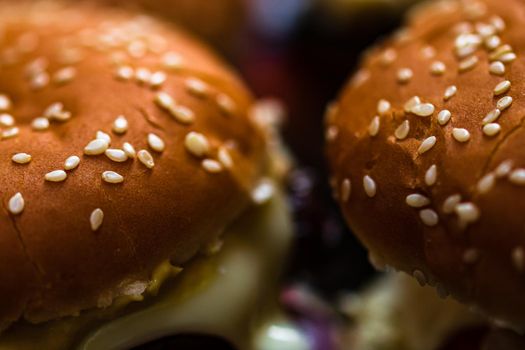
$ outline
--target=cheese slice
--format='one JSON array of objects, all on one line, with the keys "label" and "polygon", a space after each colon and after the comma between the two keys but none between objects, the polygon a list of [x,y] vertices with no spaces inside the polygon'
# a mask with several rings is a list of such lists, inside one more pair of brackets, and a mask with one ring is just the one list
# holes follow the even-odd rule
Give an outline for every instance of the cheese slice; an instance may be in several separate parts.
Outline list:
[{"label": "cheese slice", "polygon": [[[225,242],[220,252],[212,256],[197,258],[174,278],[167,280],[160,288],[156,297],[146,297],[144,301],[120,300],[111,308],[83,313],[79,316],[39,325],[18,324],[0,337],[0,350],[61,349],[95,350],[108,349],[127,349],[166,336],[186,333],[211,335],[224,338],[240,349],[272,350],[277,349],[303,350],[308,348],[304,335],[279,314],[276,300],[280,272],[292,234],[292,229],[285,197],[282,193],[276,192],[270,201],[249,211],[227,230],[224,235]],[[162,266],[156,271],[165,276],[170,272],[170,266]]]}]

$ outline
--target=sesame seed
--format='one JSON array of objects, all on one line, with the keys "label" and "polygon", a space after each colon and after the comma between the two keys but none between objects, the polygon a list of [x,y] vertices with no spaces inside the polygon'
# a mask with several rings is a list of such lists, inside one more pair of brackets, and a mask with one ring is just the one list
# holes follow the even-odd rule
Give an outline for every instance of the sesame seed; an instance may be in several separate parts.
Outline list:
[{"label": "sesame seed", "polygon": [[411,69],[407,68],[401,68],[403,69],[399,69],[397,73],[397,79],[399,83],[405,83],[409,82],[412,78],[413,77],[413,73]]},{"label": "sesame seed", "polygon": [[1,132],[2,139],[7,139],[12,138],[18,135],[19,133],[19,128],[17,127],[12,127],[10,128],[5,130]]},{"label": "sesame seed", "polygon": [[48,85],[50,80],[49,74],[45,72],[40,72],[35,75],[34,75],[30,81],[30,87],[34,90],[38,90],[42,89]]},{"label": "sesame seed", "polygon": [[447,124],[451,118],[451,112],[448,110],[443,110],[439,112],[437,118],[438,123],[443,126]]},{"label": "sesame seed", "polygon": [[189,92],[194,95],[198,97],[204,97],[207,95],[208,91],[208,86],[206,83],[199,79],[195,78],[191,78],[187,80],[186,81],[186,87],[188,91]]},{"label": "sesame seed", "polygon": [[395,137],[399,140],[403,140],[404,139],[408,136],[410,129],[410,125],[409,120],[406,120],[402,122],[396,129],[394,133]]},{"label": "sesame seed", "polygon": [[381,63],[385,66],[389,65],[394,62],[397,57],[396,51],[394,49],[390,48],[388,48],[382,53],[381,58]]},{"label": "sesame seed", "polygon": [[161,71],[157,71],[150,76],[149,82],[150,86],[155,88],[159,87],[164,84],[167,79],[167,75],[163,72]]},{"label": "sesame seed", "polygon": [[272,198],[275,192],[275,187],[273,183],[270,179],[262,178],[257,184],[254,188],[251,193],[252,200],[255,204],[260,205],[265,203]]},{"label": "sesame seed", "polygon": [[502,178],[507,176],[508,175],[509,175],[512,170],[513,166],[513,162],[511,160],[507,160],[505,161],[504,161],[496,168],[495,173],[498,178]]},{"label": "sesame seed", "polygon": [[233,165],[233,160],[231,157],[230,153],[226,147],[225,146],[221,146],[218,151],[218,159],[222,164],[225,168],[231,168]]},{"label": "sesame seed", "polygon": [[5,127],[10,127],[14,125],[15,121],[13,117],[9,114],[0,114],[0,126]]},{"label": "sesame seed", "polygon": [[12,156],[12,161],[19,164],[26,164],[30,162],[32,158],[30,154],[24,153],[18,153]]},{"label": "sesame seed", "polygon": [[48,129],[50,124],[48,119],[43,117],[39,117],[32,120],[31,125],[32,129],[36,131],[42,131]]},{"label": "sesame seed", "polygon": [[154,166],[155,165],[154,160],[151,154],[146,150],[140,150],[137,154],[137,156],[140,162],[146,166],[147,168],[152,169]]},{"label": "sesame seed", "polygon": [[64,181],[67,177],[67,173],[65,171],[61,170],[57,170],[49,172],[45,176],[45,180],[51,182],[60,182]]},{"label": "sesame seed", "polygon": [[494,61],[498,60],[501,61],[500,58],[502,56],[508,53],[510,53],[512,52],[512,48],[510,45],[506,44],[499,47],[495,50],[489,55],[489,59],[490,61]]},{"label": "sesame seed", "polygon": [[112,128],[113,132],[117,134],[121,134],[125,133],[128,129],[128,122],[125,116],[121,115],[117,117],[113,123],[113,127]]},{"label": "sesame seed", "polygon": [[495,34],[496,30],[492,25],[479,22],[480,23],[476,23],[476,30],[481,37],[485,38],[490,37],[490,36]]},{"label": "sesame seed", "polygon": [[443,97],[445,101],[447,101],[453,97],[457,92],[457,87],[454,85],[447,87],[446,89]]},{"label": "sesame seed", "polygon": [[501,41],[500,37],[496,35],[493,35],[485,39],[484,43],[487,49],[492,50],[496,49],[497,47],[501,45]]},{"label": "sesame seed", "polygon": [[118,149],[108,149],[105,151],[105,155],[111,160],[117,162],[125,162],[128,158],[128,156],[125,151]]},{"label": "sesame seed", "polygon": [[509,176],[509,181],[514,184],[518,185],[523,186],[525,185],[525,169],[517,169],[513,171],[512,171]]},{"label": "sesame seed", "polygon": [[422,222],[427,226],[431,227],[435,226],[439,223],[439,219],[438,215],[434,210],[430,209],[424,209],[419,212],[419,215]]},{"label": "sesame seed", "polygon": [[0,94],[0,111],[6,111],[10,109],[12,104],[10,99],[7,95],[3,94]]},{"label": "sesame seed", "polygon": [[380,120],[379,116],[375,116],[372,120],[368,128],[369,135],[373,137],[377,135],[379,131],[380,125]]},{"label": "sesame seed", "polygon": [[416,115],[422,117],[426,117],[430,116],[434,113],[435,109],[434,105],[430,103],[421,103],[423,104],[419,104],[412,107],[411,112]]},{"label": "sesame seed", "polygon": [[123,149],[126,154],[129,158],[135,158],[136,154],[136,152],[134,148],[130,143],[126,142],[124,142],[123,147]]},{"label": "sesame seed", "polygon": [[11,214],[16,215],[21,214],[24,209],[25,205],[25,201],[21,193],[18,192],[9,199],[8,205],[8,209]]},{"label": "sesame seed", "polygon": [[513,62],[517,58],[516,54],[512,52],[509,52],[504,54],[498,57],[499,61],[503,62],[504,63],[508,63]]},{"label": "sesame seed", "polygon": [[97,231],[103,223],[104,215],[103,211],[99,208],[97,208],[91,213],[90,218],[90,224],[92,231]]},{"label": "sesame seed", "polygon": [[204,159],[202,162],[202,166],[207,172],[212,173],[218,173],[222,171],[222,166],[219,162],[212,159]]},{"label": "sesame seed", "polygon": [[391,109],[391,105],[390,102],[384,99],[380,99],[377,105],[377,112],[381,115],[385,114]]},{"label": "sesame seed", "polygon": [[501,129],[501,127],[499,124],[495,123],[490,123],[483,126],[483,133],[487,136],[491,137],[496,135],[500,133]]},{"label": "sesame seed", "polygon": [[124,177],[121,175],[113,171],[104,171],[102,174],[102,178],[105,182],[109,183],[114,184],[122,183],[124,181]]},{"label": "sesame seed", "polygon": [[466,33],[462,33],[457,36],[455,40],[455,50],[458,57],[462,58],[470,55],[475,52],[478,47],[482,42],[482,38],[476,34]]},{"label": "sesame seed", "polygon": [[492,62],[489,67],[489,72],[492,74],[501,76],[505,74],[505,67],[503,63],[499,61],[494,61],[496,62]]},{"label": "sesame seed", "polygon": [[497,32],[502,32],[505,28],[506,26],[504,20],[500,18],[502,17],[497,16],[493,16],[490,21],[490,22]]},{"label": "sesame seed", "polygon": [[179,122],[183,124],[190,124],[194,122],[195,118],[194,112],[187,107],[180,105],[176,105],[170,111],[173,118],[175,119]]},{"label": "sesame seed", "polygon": [[462,226],[466,226],[471,223],[475,222],[479,219],[480,215],[479,209],[477,208],[475,204],[471,203],[460,203],[455,206],[454,210],[457,215]]},{"label": "sesame seed", "polygon": [[405,201],[407,205],[413,208],[420,208],[426,206],[430,204],[430,200],[427,197],[420,194],[411,194],[407,196]]},{"label": "sesame seed", "polygon": [[434,136],[432,136],[427,138],[423,141],[418,149],[418,153],[421,154],[423,154],[430,150],[432,148],[433,148],[437,141],[437,138]]},{"label": "sesame seed", "polygon": [[69,120],[71,117],[71,112],[67,111],[64,110],[64,105],[60,102],[56,102],[47,107],[43,114],[43,117],[54,120],[62,122]]},{"label": "sesame seed", "polygon": [[127,81],[129,80],[135,75],[134,70],[132,67],[128,66],[122,66],[117,68],[116,77],[120,80]]},{"label": "sesame seed", "polygon": [[473,69],[478,62],[479,60],[477,56],[471,56],[467,58],[461,61],[460,60],[459,66],[458,68],[460,72],[465,72],[469,70]]},{"label": "sesame seed", "polygon": [[59,70],[54,74],[53,79],[54,83],[59,85],[66,84],[70,82],[75,78],[76,74],[76,69],[73,67],[66,67]]},{"label": "sesame seed", "polygon": [[175,107],[175,102],[173,98],[168,94],[164,92],[158,92],[156,95],[155,100],[156,104],[165,109],[170,110],[174,105]]},{"label": "sesame seed", "polygon": [[366,193],[368,197],[372,198],[376,195],[377,189],[376,183],[375,182],[370,176],[366,175],[363,179],[363,184],[365,192]]},{"label": "sesame seed", "polygon": [[418,270],[414,270],[412,274],[415,279],[417,280],[420,285],[420,286],[424,286],[428,283],[427,279],[425,275],[422,271]]},{"label": "sesame seed", "polygon": [[103,153],[108,149],[109,145],[107,141],[108,140],[96,138],[98,139],[90,141],[86,147],[84,149],[84,153],[87,155],[99,155]]},{"label": "sesame seed", "polygon": [[489,192],[493,187],[495,183],[496,177],[494,174],[490,173],[483,177],[478,181],[477,188],[479,193],[484,194]]},{"label": "sesame seed", "polygon": [[136,79],[138,83],[143,84],[149,83],[151,76],[151,72],[149,69],[145,68],[137,68],[135,72],[135,79]]},{"label": "sesame seed", "polygon": [[78,156],[74,156],[74,155],[67,158],[64,163],[64,169],[66,170],[70,170],[74,169],[78,166],[80,162],[80,158]]},{"label": "sesame seed", "polygon": [[100,139],[105,140],[108,144],[108,146],[111,142],[111,138],[110,135],[104,132],[99,130],[96,134],[96,139]]},{"label": "sesame seed", "polygon": [[162,61],[163,65],[166,69],[173,70],[179,70],[183,65],[183,59],[181,55],[177,53],[173,52],[168,52],[162,57]]},{"label": "sesame seed", "polygon": [[512,104],[513,100],[514,99],[510,96],[506,96],[497,101],[497,108],[501,111],[502,111],[508,108]]},{"label": "sesame seed", "polygon": [[436,183],[437,179],[437,167],[434,163],[434,165],[430,166],[428,170],[426,171],[425,176],[425,182],[427,186],[432,186]]},{"label": "sesame seed", "polygon": [[149,133],[147,136],[147,140],[149,147],[153,150],[157,152],[163,152],[165,148],[165,143],[160,137],[153,133]]},{"label": "sesame seed", "polygon": [[419,97],[418,96],[414,96],[408,100],[404,105],[404,109],[406,113],[411,112],[414,107],[421,104],[421,101]]},{"label": "sesame seed", "polygon": [[452,214],[454,211],[457,205],[461,202],[462,198],[460,194],[455,194],[446,198],[443,204],[443,205],[442,209],[445,214]]},{"label": "sesame seed", "polygon": [[503,82],[498,83],[494,89],[494,95],[497,96],[506,93],[511,87],[511,82],[507,80],[501,81]]},{"label": "sesame seed", "polygon": [[456,141],[464,143],[470,140],[470,135],[469,131],[463,128],[453,128],[452,133],[453,136]]},{"label": "sesame seed", "polygon": [[187,150],[192,154],[198,157],[202,156],[209,152],[210,145],[207,139],[204,135],[195,132],[191,132],[186,135],[185,140],[185,145]]},{"label": "sesame seed", "polygon": [[222,93],[216,96],[216,102],[220,109],[224,114],[229,115],[233,114],[236,109],[236,105],[232,98],[229,96],[225,94]]},{"label": "sesame seed", "polygon": [[351,194],[351,183],[350,179],[347,178],[343,180],[341,184],[341,198],[343,202],[348,202],[349,199]]},{"label": "sesame seed", "polygon": [[421,54],[423,58],[430,59],[436,56],[436,49],[429,45],[427,45],[421,49]]},{"label": "sesame seed", "polygon": [[463,254],[463,259],[464,263],[468,264],[472,264],[476,263],[479,259],[480,254],[478,249],[473,248],[468,248]]},{"label": "sesame seed", "polygon": [[498,119],[501,114],[501,111],[498,109],[493,109],[495,110],[491,110],[485,117],[482,122],[484,125],[487,124],[492,123]]},{"label": "sesame seed", "polygon": [[511,254],[511,256],[512,262],[517,271],[522,272],[524,272],[523,271],[525,267],[525,250],[521,247],[518,247],[514,248]]},{"label": "sesame seed", "polygon": [[446,70],[446,66],[443,62],[439,61],[432,62],[430,70],[433,75],[442,75],[444,74]]}]

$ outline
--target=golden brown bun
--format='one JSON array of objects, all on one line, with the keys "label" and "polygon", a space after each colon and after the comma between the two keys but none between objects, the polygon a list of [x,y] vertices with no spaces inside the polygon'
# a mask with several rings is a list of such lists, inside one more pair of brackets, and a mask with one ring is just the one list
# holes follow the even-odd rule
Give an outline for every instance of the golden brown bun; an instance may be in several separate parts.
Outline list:
[{"label": "golden brown bun", "polygon": [[[435,285],[442,297],[450,293],[462,301],[479,306],[491,316],[509,322],[514,327],[525,329],[525,254],[525,191],[523,175],[518,169],[525,168],[525,130],[522,126],[525,113],[525,78],[523,29],[525,25],[525,3],[517,0],[487,0],[483,1],[448,1],[426,5],[413,13],[405,30],[371,51],[364,59],[361,69],[344,90],[338,102],[331,107],[327,115],[328,154],[333,176],[332,183],[349,225],[370,250],[375,262],[385,263],[414,275],[420,282]],[[489,136],[483,132],[483,120],[503,96],[512,96],[513,102],[494,123],[501,126],[500,134]],[[458,142],[454,136],[454,128],[468,129],[471,138],[466,142]],[[498,96],[494,93],[495,86],[505,80],[511,81],[511,90]],[[418,153],[423,141],[432,136],[436,137],[436,144],[425,153]],[[506,72],[500,75],[489,72],[489,58],[497,58],[507,62],[493,65],[493,73],[503,66]],[[420,96],[421,104],[405,113],[404,104],[414,96]],[[452,117],[445,126],[438,123],[439,111],[449,109]],[[513,61],[513,55],[488,48],[509,44],[517,59]],[[446,101],[443,95],[450,86],[456,86],[457,93]],[[509,159],[512,163],[512,170],[500,168],[496,177],[496,168]],[[410,127],[406,139],[403,128],[396,130],[407,119]],[[422,117],[431,106],[423,103],[430,103],[436,108],[430,117]],[[382,102],[383,113],[377,112],[380,99],[388,100],[392,107]],[[432,170],[427,174],[432,165],[436,165],[436,182],[432,182]],[[409,75],[399,69],[410,68],[414,76],[403,83]],[[449,196],[462,195],[459,207]],[[441,75],[438,63],[432,66],[435,61],[442,61],[446,67]],[[461,31],[472,32],[473,36],[458,36]],[[456,138],[463,139],[462,131],[456,130]],[[379,125],[373,123],[374,117],[380,114]],[[412,197],[406,198],[412,194],[419,194],[425,197]],[[488,131],[497,129],[498,125],[491,125]],[[443,208],[447,199],[449,208]]]},{"label": "golden brown bun", "polygon": [[[237,77],[206,49],[187,36],[145,17],[134,17],[122,12],[85,5],[63,6],[47,3],[18,6],[4,3],[0,8],[0,95],[8,95],[13,105],[7,112],[15,118],[20,135],[0,140],[0,178],[3,209],[0,219],[0,327],[21,317],[35,322],[75,313],[80,310],[103,305],[125,291],[129,283],[148,280],[151,270],[170,257],[174,264],[182,264],[213,239],[250,204],[250,191],[264,170],[266,154],[263,134],[246,115],[253,98]],[[100,129],[111,136],[111,148],[122,148],[127,141],[137,150],[147,150],[153,155],[155,166],[150,170],[137,157],[118,164],[102,154],[97,156],[83,155],[84,148]],[[116,70],[125,65],[167,73],[167,79],[160,87],[154,88],[133,78],[127,80],[117,79]],[[194,112],[193,124],[181,124],[155,102],[156,95],[161,91],[169,94],[179,106],[185,106]],[[65,111],[71,112],[71,118],[63,122],[52,120],[48,130],[34,131],[30,123],[56,101],[62,103]],[[190,154],[185,145],[185,137],[191,130],[202,134],[209,140],[210,150],[203,158]],[[64,169],[64,161],[73,154],[82,160],[76,169],[67,171],[67,180],[57,183],[44,180],[49,171]],[[220,163],[208,162],[208,171],[200,164],[206,158],[228,162],[217,154],[219,147],[225,147],[234,162],[229,170],[225,164],[219,173],[212,173]],[[17,215],[9,211],[9,199],[19,191],[25,200],[24,211]],[[155,152],[147,141],[148,132],[158,135],[165,143],[164,152]],[[130,125],[122,136],[112,131],[113,121],[123,114]],[[123,183],[113,184],[103,181],[101,174],[109,169],[125,177]],[[182,63],[166,68],[162,58],[168,51],[182,55]],[[101,208],[104,214],[102,225],[94,232],[90,217],[95,208]],[[194,78],[200,79],[207,88],[202,94],[188,89],[187,82]],[[56,82],[58,70],[73,66],[77,74],[68,82],[63,71],[61,83]],[[32,162],[18,165],[10,159],[18,152],[31,154]],[[36,88],[46,75],[50,76],[49,83]],[[37,59],[46,64],[31,64]]]}]

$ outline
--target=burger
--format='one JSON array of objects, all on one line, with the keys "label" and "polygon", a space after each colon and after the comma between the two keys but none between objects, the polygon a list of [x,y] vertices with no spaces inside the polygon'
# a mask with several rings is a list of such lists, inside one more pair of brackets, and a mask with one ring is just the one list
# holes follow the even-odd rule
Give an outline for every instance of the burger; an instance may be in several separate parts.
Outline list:
[{"label": "burger", "polygon": [[410,13],[405,27],[367,52],[359,69],[327,112],[326,121],[327,154],[332,175],[331,184],[348,225],[369,250],[371,261],[376,267],[387,267],[407,273],[421,284],[433,287],[441,298],[451,296],[475,310],[497,325],[520,332],[525,331],[525,304],[522,294],[525,287],[525,217],[521,214],[525,209],[525,158],[524,145],[521,48],[524,44],[522,35],[524,3],[512,0],[453,0],[432,2],[418,7]]},{"label": "burger", "polygon": [[210,51],[178,29],[151,18],[93,4],[43,2],[0,2],[0,175],[3,210],[0,216],[0,349],[126,349],[171,335],[183,334],[219,337],[238,349],[249,349],[273,342],[288,349],[305,347],[304,337],[279,312],[275,298],[281,265],[291,236],[291,225],[281,180],[287,168],[267,108],[258,108],[253,98],[236,74]]}]

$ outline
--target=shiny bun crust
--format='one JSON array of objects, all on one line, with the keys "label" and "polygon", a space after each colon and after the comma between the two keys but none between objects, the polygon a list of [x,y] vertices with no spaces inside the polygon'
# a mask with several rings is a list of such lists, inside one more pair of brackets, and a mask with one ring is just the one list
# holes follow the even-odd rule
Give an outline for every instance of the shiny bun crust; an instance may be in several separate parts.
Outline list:
[{"label": "shiny bun crust", "polygon": [[440,296],[453,295],[463,302],[480,307],[489,315],[519,329],[525,329],[525,138],[523,125],[525,110],[525,41],[522,33],[525,23],[525,3],[517,0],[487,0],[483,1],[439,1],[422,6],[410,15],[407,26],[392,38],[368,52],[360,69],[341,94],[340,99],[328,109],[326,120],[327,150],[333,175],[332,184],[349,225],[370,250],[373,262],[392,266],[413,275],[420,283],[435,286]]},{"label": "shiny bun crust", "polygon": [[245,87],[225,65],[192,39],[147,17],[135,17],[117,10],[77,4],[61,5],[42,2],[16,6],[0,2],[0,178],[3,209],[0,220],[0,325],[4,327],[22,317],[34,323],[75,313],[81,310],[108,305],[118,295],[137,292],[137,281],[147,283],[154,268],[167,259],[180,267],[220,234],[251,202],[250,192],[266,169],[266,149],[263,133],[247,116],[253,99]]}]

